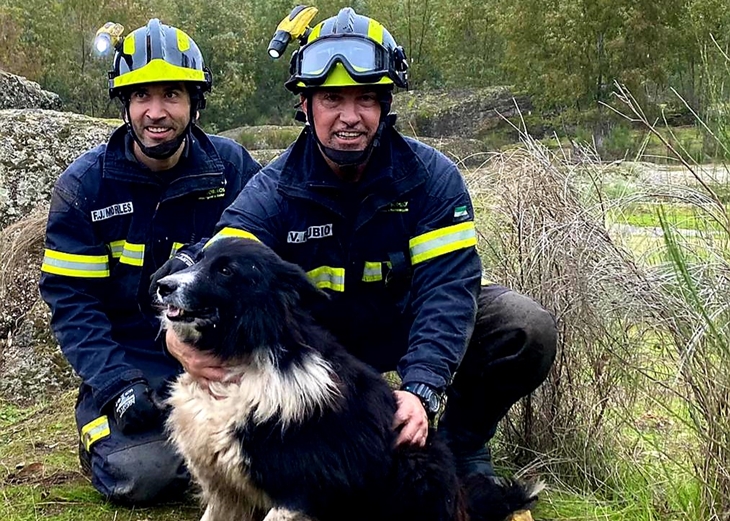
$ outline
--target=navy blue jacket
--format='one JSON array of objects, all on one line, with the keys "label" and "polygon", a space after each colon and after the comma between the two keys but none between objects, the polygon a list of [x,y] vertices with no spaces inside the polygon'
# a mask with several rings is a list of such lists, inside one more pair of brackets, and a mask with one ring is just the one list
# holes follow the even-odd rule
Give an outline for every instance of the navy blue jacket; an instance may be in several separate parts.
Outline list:
[{"label": "navy blue jacket", "polygon": [[244,185],[261,167],[243,147],[228,139],[207,135],[196,126],[179,163],[169,171],[153,172],[137,161],[132,152],[131,137],[123,126],[113,133],[109,141],[80,156],[58,179],[53,192],[47,228],[46,248],[40,284],[41,294],[52,310],[52,328],[64,354],[83,381],[99,411],[130,384],[144,379],[159,390],[181,370],[178,363],[164,353],[158,316],[149,305],[148,289],[151,275],[181,246],[210,236],[223,211],[236,197]]},{"label": "navy blue jacket", "polygon": [[387,129],[361,180],[355,184],[342,181],[330,169],[305,128],[295,144],[257,174],[223,215],[214,238],[229,236],[252,236],[273,248],[281,257],[302,267],[317,286],[326,290],[332,298],[317,315],[353,354],[381,371],[398,369],[404,383],[423,382],[442,392],[447,387],[464,353],[474,325],[481,267],[477,252],[472,203],[460,173],[454,163],[434,149]]}]

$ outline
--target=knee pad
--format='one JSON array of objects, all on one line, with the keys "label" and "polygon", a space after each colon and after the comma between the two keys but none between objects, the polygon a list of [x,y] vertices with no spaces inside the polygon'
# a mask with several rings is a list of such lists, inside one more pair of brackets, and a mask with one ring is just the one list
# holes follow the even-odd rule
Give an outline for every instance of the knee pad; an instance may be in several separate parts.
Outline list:
[{"label": "knee pad", "polygon": [[122,446],[110,452],[103,457],[98,454],[92,454],[92,484],[108,499],[116,503],[140,505],[181,496],[187,488],[190,480],[182,459],[164,439],[157,439],[138,444]]}]

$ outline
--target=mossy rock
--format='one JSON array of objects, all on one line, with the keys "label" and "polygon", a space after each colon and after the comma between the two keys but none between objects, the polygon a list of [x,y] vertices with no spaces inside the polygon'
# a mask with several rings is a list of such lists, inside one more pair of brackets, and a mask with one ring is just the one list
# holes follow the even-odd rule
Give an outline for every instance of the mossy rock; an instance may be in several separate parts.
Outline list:
[{"label": "mossy rock", "polygon": [[397,128],[405,133],[423,137],[449,137],[454,136],[480,139],[495,129],[510,125],[506,120],[519,118],[521,112],[528,113],[534,108],[529,97],[516,94],[507,87],[490,87],[480,89],[445,91],[412,91],[395,93],[393,107],[398,114]]},{"label": "mossy rock", "polygon": [[11,74],[4,71],[0,70],[0,109],[16,109],[35,108],[55,110],[60,110],[62,106],[62,102],[59,95],[42,89],[38,83],[29,80],[23,77]]},{"label": "mossy rock", "polygon": [[259,150],[279,150],[287,148],[290,144],[294,142],[302,130],[302,126],[290,126],[263,125],[259,126],[250,126],[240,127],[219,133],[220,135],[233,139],[250,151]]},{"label": "mossy rock", "polygon": [[257,149],[255,150],[249,150],[253,158],[259,162],[263,167],[272,161],[282,153],[285,149]]},{"label": "mossy rock", "polygon": [[12,403],[25,404],[51,399],[60,391],[77,386],[77,380],[72,369],[63,356],[51,331],[49,309],[40,297],[38,289],[47,209],[43,207],[0,233],[0,397]]},{"label": "mossy rock", "polygon": [[25,405],[51,400],[61,392],[78,386],[79,380],[63,355],[50,329],[50,313],[45,303],[40,299],[36,299],[30,310],[23,318],[21,325],[15,332],[0,340],[0,349],[2,353],[0,364],[0,396],[8,402]]},{"label": "mossy rock", "polygon": [[17,110],[0,110],[0,229],[19,220],[41,204],[49,201],[52,188],[61,172],[82,153],[106,141],[111,133],[121,122],[117,120],[106,120],[70,113],[33,109]]}]

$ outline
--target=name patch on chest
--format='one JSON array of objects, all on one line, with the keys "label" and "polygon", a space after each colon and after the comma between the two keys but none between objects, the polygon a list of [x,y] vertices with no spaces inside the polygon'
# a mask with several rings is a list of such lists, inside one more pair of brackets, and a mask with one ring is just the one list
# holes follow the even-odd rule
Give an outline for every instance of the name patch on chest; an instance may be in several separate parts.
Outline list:
[{"label": "name patch on chest", "polygon": [[100,209],[91,211],[91,217],[93,222],[101,221],[113,217],[133,213],[133,205],[131,201],[127,202],[119,203]]},{"label": "name patch on chest", "polygon": [[302,243],[306,242],[310,239],[317,239],[332,236],[333,234],[333,224],[323,224],[325,225],[311,226],[306,230],[302,231],[289,231],[287,237],[287,243]]}]

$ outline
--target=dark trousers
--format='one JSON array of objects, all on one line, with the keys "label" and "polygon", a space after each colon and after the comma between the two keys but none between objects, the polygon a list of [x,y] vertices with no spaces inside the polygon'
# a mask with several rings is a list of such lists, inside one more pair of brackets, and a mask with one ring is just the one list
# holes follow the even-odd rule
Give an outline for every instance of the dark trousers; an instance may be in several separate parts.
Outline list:
[{"label": "dark trousers", "polygon": [[544,381],[555,359],[557,339],[557,328],[553,316],[531,299],[499,285],[482,286],[474,332],[464,358],[457,371],[451,386],[446,390],[447,404],[439,423],[439,431],[444,432],[455,454],[474,451],[484,446],[494,435],[499,422],[519,399],[531,393]]},{"label": "dark trousers", "polygon": [[[142,505],[165,500],[182,498],[189,486],[190,477],[182,458],[167,439],[162,422],[151,426],[144,432],[126,435],[119,430],[112,415],[104,415],[95,408],[89,389],[82,385],[76,408],[76,419],[81,439],[79,450],[82,466],[90,473],[93,486],[110,501],[130,505]],[[92,437],[87,426],[94,426]]]}]

